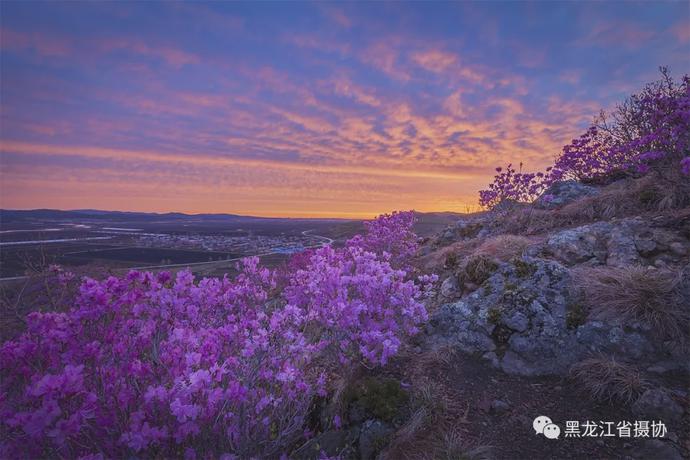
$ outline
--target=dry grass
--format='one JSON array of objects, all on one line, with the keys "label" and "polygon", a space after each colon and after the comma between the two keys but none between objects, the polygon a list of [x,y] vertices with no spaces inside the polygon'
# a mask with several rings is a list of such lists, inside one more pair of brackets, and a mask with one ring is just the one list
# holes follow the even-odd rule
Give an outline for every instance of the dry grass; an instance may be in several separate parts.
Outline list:
[{"label": "dry grass", "polygon": [[531,240],[524,236],[508,234],[504,234],[493,237],[487,239],[474,251],[473,255],[478,256],[484,256],[506,262],[517,256],[521,256],[526,248],[531,244]]},{"label": "dry grass", "polygon": [[453,267],[445,267],[447,260],[452,259],[459,261],[471,254],[476,248],[479,242],[475,240],[468,240],[454,243],[448,246],[436,250],[425,256],[418,258],[418,265],[422,270],[431,271]]},{"label": "dry grass", "polygon": [[432,446],[432,450],[422,458],[432,460],[489,460],[493,458],[493,447],[485,445],[469,448],[461,433],[455,430],[451,429],[440,433]]},{"label": "dry grass", "polygon": [[574,271],[575,284],[583,293],[585,301],[591,309],[591,315],[598,319],[629,324],[641,322],[651,327],[654,333],[659,337],[670,338],[683,343],[687,340],[690,327],[690,300],[684,296],[682,272],[663,269],[655,269],[638,266],[629,266],[624,268],[607,267],[583,269]]},{"label": "dry grass", "polygon": [[652,211],[663,211],[680,208],[688,203],[682,187],[664,186],[654,177],[650,175],[642,178],[622,180],[609,185],[601,190],[599,194],[592,196],[588,196],[568,204],[558,210],[543,210],[531,208],[517,209],[501,217],[498,226],[506,232],[524,234],[539,234],[554,228],[566,227],[583,224],[597,220],[606,220],[616,217],[624,217]]},{"label": "dry grass", "polygon": [[606,357],[587,359],[572,366],[570,370],[571,377],[580,383],[593,399],[599,401],[612,401],[630,404],[644,392],[650,385],[635,368]]},{"label": "dry grass", "polygon": [[[466,454],[468,450],[458,430],[458,424],[466,423],[466,412],[463,416],[463,409],[457,404],[456,399],[452,393],[445,385],[427,378],[415,382],[412,397],[413,412],[403,426],[398,429],[392,442],[386,449],[382,457],[388,459],[451,458],[455,459],[468,458],[477,458],[464,455],[452,455],[455,454]],[[447,438],[442,434],[453,434],[452,438]]]},{"label": "dry grass", "polygon": [[478,286],[488,279],[498,268],[498,265],[494,258],[482,254],[478,255],[473,255],[463,261],[461,265],[460,278],[461,282],[470,282]]},{"label": "dry grass", "polygon": [[411,356],[404,361],[409,363],[407,370],[408,377],[411,381],[410,399],[409,404],[411,415],[406,421],[396,432],[395,437],[383,453],[382,457],[392,459],[415,459],[424,458],[427,453],[432,452],[437,441],[438,433],[457,427],[466,419],[466,408],[459,406],[457,394],[448,386],[444,382],[433,377],[434,373],[445,373],[451,365],[456,352],[453,347],[441,347],[415,356]]}]

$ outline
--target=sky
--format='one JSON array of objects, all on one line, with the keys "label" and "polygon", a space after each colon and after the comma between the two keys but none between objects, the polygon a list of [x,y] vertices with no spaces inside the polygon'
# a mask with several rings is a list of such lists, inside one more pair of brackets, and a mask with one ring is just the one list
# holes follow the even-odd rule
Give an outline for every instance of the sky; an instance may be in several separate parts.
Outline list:
[{"label": "sky", "polygon": [[397,209],[463,212],[476,209],[478,191],[491,181],[496,166],[523,162],[525,171],[545,168],[571,139],[581,133],[601,108],[610,109],[625,96],[658,77],[658,67],[665,64],[677,78],[690,71],[690,2],[418,2],[414,3],[268,2],[0,2],[0,208],[41,208],[203,213],[220,212],[262,216],[364,218]]}]

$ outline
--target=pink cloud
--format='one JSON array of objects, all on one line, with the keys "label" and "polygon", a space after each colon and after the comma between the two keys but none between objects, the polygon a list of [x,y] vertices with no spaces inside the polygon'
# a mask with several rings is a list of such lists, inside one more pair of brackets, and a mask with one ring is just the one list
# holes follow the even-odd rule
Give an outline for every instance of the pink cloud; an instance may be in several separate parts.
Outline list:
[{"label": "pink cloud", "polygon": [[130,38],[119,38],[117,39],[111,39],[103,41],[100,45],[100,49],[105,52],[110,52],[123,49],[144,56],[149,56],[156,57],[163,60],[168,64],[174,67],[181,67],[185,65],[198,63],[201,60],[195,55],[182,50],[171,47],[163,46],[150,46],[141,40]]},{"label": "pink cloud", "polygon": [[361,60],[365,63],[373,67],[391,77],[397,80],[405,81],[409,81],[411,77],[409,73],[399,64],[400,54],[396,47],[389,43],[383,41],[379,41],[365,49],[361,56]]},{"label": "pink cloud", "polygon": [[292,34],[284,36],[284,41],[300,48],[314,50],[318,50],[329,53],[337,53],[343,55],[348,55],[350,52],[350,46],[342,41],[332,40],[310,35],[300,35]]},{"label": "pink cloud", "polygon": [[565,70],[558,76],[559,80],[568,83],[572,85],[576,85],[580,82],[582,75],[582,71],[572,70]]},{"label": "pink cloud", "polygon": [[421,67],[432,72],[441,73],[458,62],[457,55],[439,50],[429,50],[427,51],[413,52],[411,57],[414,62]]},{"label": "pink cloud", "polygon": [[330,20],[341,27],[346,29],[352,27],[352,22],[350,18],[340,9],[329,5],[321,4],[321,9],[323,14]]},{"label": "pink cloud", "polygon": [[377,107],[381,105],[381,101],[374,95],[373,91],[369,91],[355,84],[346,77],[341,76],[328,83],[333,86],[332,87],[335,94],[351,98],[362,104],[374,107]]},{"label": "pink cloud", "polygon": [[613,45],[629,47],[638,47],[656,35],[653,31],[644,28],[639,24],[632,22],[608,22],[593,25],[589,34],[580,41],[580,43],[590,45]]},{"label": "pink cloud", "polygon": [[678,41],[682,43],[686,43],[690,42],[690,23],[687,19],[678,23],[671,28],[671,33],[675,36]]},{"label": "pink cloud", "polygon": [[19,32],[3,27],[0,31],[2,49],[17,50],[31,49],[41,56],[50,57],[62,57],[71,53],[72,49],[72,45],[70,41],[60,37],[51,36],[51,37],[35,32],[27,33]]}]

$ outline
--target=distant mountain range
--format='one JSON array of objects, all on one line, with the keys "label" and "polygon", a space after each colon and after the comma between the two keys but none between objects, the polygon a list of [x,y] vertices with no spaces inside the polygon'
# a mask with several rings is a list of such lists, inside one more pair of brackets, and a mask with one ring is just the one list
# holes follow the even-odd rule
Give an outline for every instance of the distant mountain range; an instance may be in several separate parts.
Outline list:
[{"label": "distant mountain range", "polygon": [[175,212],[165,213],[156,213],[94,210],[90,209],[74,210],[39,209],[27,210],[8,210],[0,209],[0,224],[5,223],[32,220],[92,220],[142,222],[181,221],[206,221],[229,222],[260,221],[294,221],[298,220],[342,222],[348,219],[322,218],[280,218],[260,217],[229,214],[188,214]]}]

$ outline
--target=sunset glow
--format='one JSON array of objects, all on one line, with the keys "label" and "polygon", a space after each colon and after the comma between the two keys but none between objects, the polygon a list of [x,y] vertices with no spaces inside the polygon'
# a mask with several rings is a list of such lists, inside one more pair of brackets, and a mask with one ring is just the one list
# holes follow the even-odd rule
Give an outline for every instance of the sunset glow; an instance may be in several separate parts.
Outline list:
[{"label": "sunset glow", "polygon": [[366,3],[70,3],[3,2],[2,8],[0,85],[1,117],[0,150],[0,207],[116,210],[201,213],[222,212],[264,216],[311,217],[368,217],[395,209],[462,212],[476,208],[478,190],[490,181],[496,165],[523,162],[529,170],[550,164],[563,146],[582,131],[605,103],[611,105],[658,74],[657,66],[666,65],[679,74],[690,69],[689,7],[687,3]]}]

